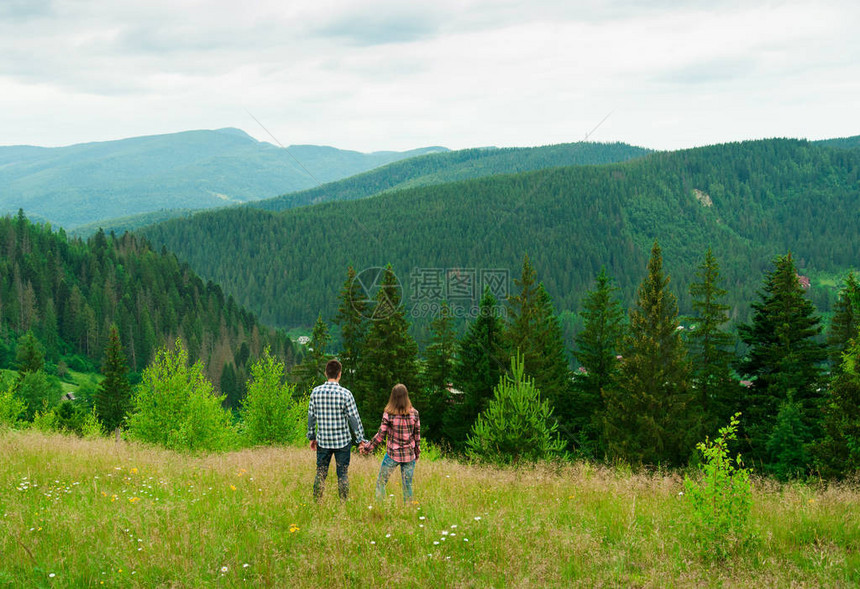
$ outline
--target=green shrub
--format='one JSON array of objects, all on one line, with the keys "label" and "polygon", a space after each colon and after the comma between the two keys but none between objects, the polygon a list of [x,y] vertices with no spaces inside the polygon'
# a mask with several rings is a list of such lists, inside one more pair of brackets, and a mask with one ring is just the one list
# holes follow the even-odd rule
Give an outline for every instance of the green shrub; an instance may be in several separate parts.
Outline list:
[{"label": "green shrub", "polygon": [[0,429],[7,428],[15,428],[19,420],[26,410],[26,404],[16,396],[11,388],[4,392],[0,392]]},{"label": "green shrub", "polygon": [[735,440],[740,412],[731,417],[729,425],[720,429],[717,437],[712,441],[706,440],[696,445],[704,457],[700,466],[702,477],[700,482],[694,481],[687,476],[684,483],[688,499],[693,510],[695,530],[704,550],[709,554],[721,558],[726,556],[732,547],[748,538],[747,522],[752,507],[752,487],[749,478],[750,470],[743,467],[740,454],[734,460],[728,455],[728,440]]},{"label": "green shrub", "polygon": [[17,386],[17,396],[26,403],[26,409],[25,416],[27,420],[32,419],[37,411],[52,407],[58,403],[63,391],[57,378],[49,378],[42,370],[26,373],[21,378]]},{"label": "green shrub", "polygon": [[33,418],[31,426],[35,430],[46,433],[51,433],[56,432],[58,427],[57,422],[58,422],[57,417],[53,409],[48,407],[46,402],[42,408],[42,409],[36,412]]},{"label": "green shrub", "polygon": [[515,463],[519,461],[537,461],[559,455],[566,446],[556,433],[558,425],[552,420],[552,409],[546,400],[542,401],[533,379],[525,376],[523,358],[519,354],[511,360],[512,377],[504,376],[494,390],[494,396],[486,410],[477,418],[467,442],[468,454],[473,458],[500,464]]},{"label": "green shrub", "polygon": [[155,360],[146,368],[134,394],[133,411],[128,420],[128,431],[131,438],[177,450],[222,450],[236,445],[236,433],[231,423],[230,415],[220,406],[224,398],[214,395],[212,384],[205,378],[202,362],[198,362],[189,367],[187,351],[183,347],[181,341],[177,340],[173,351],[163,348],[157,352]]},{"label": "green shrub", "polygon": [[98,419],[94,407],[88,412],[87,412],[81,424],[81,434],[84,438],[89,439],[98,438],[104,436],[102,425]]},{"label": "green shrub", "polygon": [[421,460],[429,462],[435,462],[443,458],[443,453],[440,447],[428,441],[422,439],[420,443],[421,448],[420,459]]},{"label": "green shrub", "polygon": [[271,356],[267,348],[263,355],[250,368],[251,375],[240,413],[244,425],[243,433],[245,438],[250,445],[265,444],[297,444],[304,440],[306,432],[308,398],[293,399],[295,386],[285,381],[285,365]]}]

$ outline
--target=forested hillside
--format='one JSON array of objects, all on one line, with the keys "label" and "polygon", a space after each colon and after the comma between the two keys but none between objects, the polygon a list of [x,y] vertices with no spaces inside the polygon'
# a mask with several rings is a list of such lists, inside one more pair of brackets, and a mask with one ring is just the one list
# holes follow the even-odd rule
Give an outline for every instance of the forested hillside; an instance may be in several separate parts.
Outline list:
[{"label": "forested hillside", "polygon": [[385,151],[368,154],[322,146],[300,145],[284,149],[254,139],[239,129],[202,130],[51,148],[24,146],[0,147],[0,213],[13,213],[22,207],[29,214],[37,214],[69,229],[91,222],[163,209],[203,209],[245,202],[314,186],[349,176],[407,157],[446,150],[436,147],[400,152]]},{"label": "forested hillside", "polygon": [[292,362],[293,347],[285,335],[260,325],[255,317],[238,305],[233,297],[225,296],[220,287],[200,279],[187,264],[179,262],[172,253],[154,251],[145,240],[129,233],[119,238],[99,233],[86,242],[68,239],[63,231],[54,232],[48,227],[32,224],[20,212],[17,218],[0,217],[0,368],[14,366],[18,339],[29,331],[42,343],[48,360],[55,364],[62,361],[78,370],[98,369],[112,324],[117,324],[131,371],[139,371],[151,361],[156,348],[181,337],[192,360],[203,359],[213,381],[220,385],[224,373],[230,374],[231,382],[243,382],[234,375],[243,374],[249,358],[258,356],[265,346],[270,346],[273,353]]},{"label": "forested hillside", "polygon": [[815,144],[830,147],[834,147],[847,149],[860,148],[860,135],[856,136],[819,140],[814,142]]},{"label": "forested hillside", "polygon": [[305,205],[337,200],[349,200],[361,198],[392,190],[430,185],[502,174],[509,174],[561,166],[605,164],[624,161],[648,154],[650,150],[621,143],[595,143],[580,142],[531,148],[478,148],[420,156],[397,162],[372,171],[310,189],[256,202],[250,206],[267,210],[278,211]]},{"label": "forested hillside", "polygon": [[404,303],[414,301],[410,276],[416,268],[502,269],[513,273],[527,252],[559,311],[574,311],[602,265],[615,279],[627,305],[643,275],[649,247],[658,237],[682,312],[690,310],[687,289],[698,261],[710,245],[723,268],[732,318],[745,318],[764,270],[775,256],[792,250],[800,272],[813,276],[811,297],[821,311],[829,310],[836,292],[817,288],[819,276],[831,279],[858,263],[860,247],[856,232],[860,222],[860,153],[853,150],[836,150],[798,140],[764,140],[653,154],[630,162],[599,166],[569,167],[416,188],[353,202],[328,203],[279,213],[243,208],[200,214],[188,220],[174,220],[149,228],[145,232],[156,244],[164,244],[204,276],[220,284],[242,304],[260,314],[261,321],[278,326],[311,325],[319,313],[334,315],[337,294],[349,264],[359,269],[391,263],[404,288]]}]

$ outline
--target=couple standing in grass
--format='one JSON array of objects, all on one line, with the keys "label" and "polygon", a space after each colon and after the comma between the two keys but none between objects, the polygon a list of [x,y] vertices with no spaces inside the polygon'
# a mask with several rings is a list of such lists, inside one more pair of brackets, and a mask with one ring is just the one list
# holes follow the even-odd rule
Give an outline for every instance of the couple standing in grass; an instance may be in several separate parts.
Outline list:
[{"label": "couple standing in grass", "polygon": [[405,386],[399,383],[393,387],[389,401],[383,413],[381,427],[371,441],[364,439],[364,431],[354,398],[351,392],[339,384],[342,373],[341,362],[330,359],[325,368],[327,382],[314,388],[310,396],[308,411],[308,429],[307,436],[312,450],[316,451],[316,474],[313,490],[315,500],[321,500],[332,457],[335,458],[339,495],[342,500],[347,499],[349,490],[348,473],[352,442],[351,429],[362,455],[370,454],[387,437],[387,450],[381,465],[376,484],[376,495],[379,500],[385,498],[385,486],[392,472],[400,465],[404,502],[412,500],[412,481],[415,465],[420,453],[420,424],[418,412],[412,406]]}]

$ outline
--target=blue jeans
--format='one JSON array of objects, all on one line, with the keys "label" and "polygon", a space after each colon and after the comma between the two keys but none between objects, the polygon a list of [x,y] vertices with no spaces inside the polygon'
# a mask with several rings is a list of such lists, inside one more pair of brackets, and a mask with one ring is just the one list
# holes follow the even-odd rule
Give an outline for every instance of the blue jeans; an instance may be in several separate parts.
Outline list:
[{"label": "blue jeans", "polygon": [[381,464],[376,484],[376,498],[382,500],[386,497],[385,486],[392,472],[399,466],[401,467],[401,474],[403,495],[404,503],[409,501],[413,498],[412,483],[415,466],[415,461],[400,463],[395,461],[386,453]]},{"label": "blue jeans", "polygon": [[333,449],[317,448],[317,469],[313,489],[313,494],[316,501],[320,500],[324,491],[325,481],[327,477],[332,456],[335,457],[339,496],[343,500],[347,499],[349,490],[348,471],[350,460],[350,444],[343,448],[337,449]]}]

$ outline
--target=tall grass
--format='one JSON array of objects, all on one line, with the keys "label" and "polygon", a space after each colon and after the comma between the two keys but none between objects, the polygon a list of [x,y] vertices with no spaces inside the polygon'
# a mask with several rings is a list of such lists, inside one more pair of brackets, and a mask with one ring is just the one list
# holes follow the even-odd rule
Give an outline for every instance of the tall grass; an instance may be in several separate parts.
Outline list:
[{"label": "tall grass", "polygon": [[389,484],[390,501],[378,504],[371,498],[380,458],[352,457],[350,501],[339,503],[333,471],[321,505],[310,500],[315,458],[310,450],[297,448],[264,448],[197,457],[132,444],[7,430],[0,437],[0,587],[146,587],[251,586],[255,587],[384,586],[510,587],[581,586],[840,586],[860,583],[860,490],[854,485],[813,486],[755,481],[750,528],[752,539],[719,562],[708,556],[708,546],[699,545],[679,474],[641,474],[584,463],[505,470],[464,465],[444,460],[420,461],[415,475],[416,504],[402,505],[397,477]]}]

